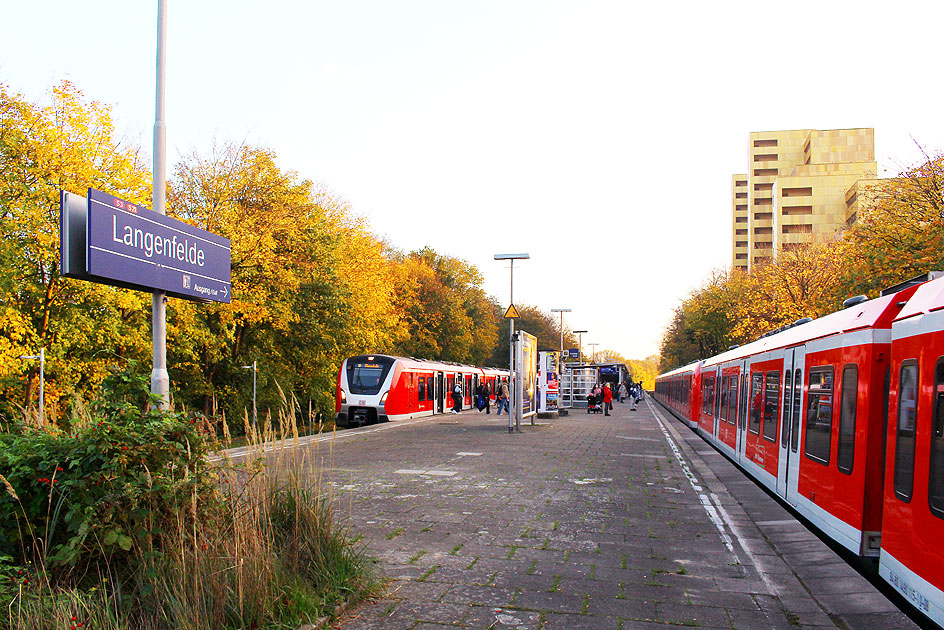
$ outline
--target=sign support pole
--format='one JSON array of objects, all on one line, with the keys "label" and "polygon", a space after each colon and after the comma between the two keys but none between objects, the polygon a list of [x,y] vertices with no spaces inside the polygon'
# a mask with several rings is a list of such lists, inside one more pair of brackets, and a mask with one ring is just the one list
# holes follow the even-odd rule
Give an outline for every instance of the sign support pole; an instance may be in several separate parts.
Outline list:
[{"label": "sign support pole", "polygon": [[[158,22],[156,72],[156,111],[153,135],[153,161],[152,210],[166,216],[165,202],[166,176],[166,139],[164,87],[165,83],[166,4],[166,0],[158,0]],[[151,376],[151,392],[162,400],[159,405],[162,410],[170,410],[169,383],[166,353],[166,294],[161,291],[154,291],[152,299],[152,342],[153,364]]]},{"label": "sign support pole", "polygon": [[[508,429],[509,433],[513,433],[517,418],[515,402],[516,402],[517,392],[515,373],[515,361],[514,318],[510,318],[510,359],[509,382],[509,399],[508,403],[509,409],[509,420]],[[514,258],[510,259],[510,304],[514,305],[513,296],[513,272]]]}]

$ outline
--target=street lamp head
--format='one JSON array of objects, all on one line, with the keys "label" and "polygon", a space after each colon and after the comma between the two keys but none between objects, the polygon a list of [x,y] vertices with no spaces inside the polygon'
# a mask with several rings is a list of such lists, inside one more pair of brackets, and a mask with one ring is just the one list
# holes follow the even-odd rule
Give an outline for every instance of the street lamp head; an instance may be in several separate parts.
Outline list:
[{"label": "street lamp head", "polygon": [[558,312],[563,313],[568,312],[572,312],[572,309],[566,308],[568,309],[551,309],[551,312]]},{"label": "street lamp head", "polygon": [[575,334],[583,334],[589,332],[586,330],[575,330],[571,332]]},{"label": "street lamp head", "polygon": [[21,355],[17,358],[24,359],[40,359],[39,355]]},{"label": "street lamp head", "polygon": [[239,366],[243,369],[252,369],[255,367],[252,365],[242,365],[244,366]]},{"label": "street lamp head", "polygon": [[519,253],[515,254],[495,254],[494,257],[495,260],[518,259],[529,259],[530,255],[526,253]]}]

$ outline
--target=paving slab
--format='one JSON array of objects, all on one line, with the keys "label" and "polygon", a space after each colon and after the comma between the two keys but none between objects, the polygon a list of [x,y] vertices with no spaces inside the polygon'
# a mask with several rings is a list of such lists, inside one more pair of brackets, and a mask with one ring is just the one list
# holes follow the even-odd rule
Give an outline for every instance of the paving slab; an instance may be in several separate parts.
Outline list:
[{"label": "paving slab", "polygon": [[616,403],[613,415],[574,413],[532,426],[525,420],[519,433],[507,433],[507,420],[470,411],[455,416],[364,427],[304,441],[296,447],[317,465],[321,486],[328,489],[336,516],[356,535],[387,581],[385,594],[348,611],[338,626],[344,630],[462,628],[491,629],[614,629],[690,627],[736,630],[819,628],[914,630],[917,626],[735,466],[655,404],[646,401],[635,411]]}]

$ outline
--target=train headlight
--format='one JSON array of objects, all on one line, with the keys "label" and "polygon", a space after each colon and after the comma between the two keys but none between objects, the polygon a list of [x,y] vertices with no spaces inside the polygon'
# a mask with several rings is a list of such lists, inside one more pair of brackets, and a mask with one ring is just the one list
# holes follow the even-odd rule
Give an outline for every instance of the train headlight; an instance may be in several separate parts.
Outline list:
[{"label": "train headlight", "polygon": [[380,404],[383,405],[384,405],[387,399],[389,392],[389,390],[383,394],[380,400]]},{"label": "train headlight", "polygon": [[344,390],[343,389],[339,389],[340,393],[340,401],[343,403],[347,402],[346,401],[346,395]]}]

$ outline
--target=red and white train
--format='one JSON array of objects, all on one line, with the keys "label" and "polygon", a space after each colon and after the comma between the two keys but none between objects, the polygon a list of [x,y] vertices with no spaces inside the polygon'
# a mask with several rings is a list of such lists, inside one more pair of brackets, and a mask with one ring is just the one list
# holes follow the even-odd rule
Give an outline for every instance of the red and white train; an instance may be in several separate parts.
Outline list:
[{"label": "red and white train", "polygon": [[888,290],[880,298],[847,300],[842,310],[812,321],[807,319],[716,356],[662,374],[656,379],[655,398],[828,536],[859,557],[878,557],[879,575],[936,624],[944,626],[944,278],[935,273]]},{"label": "red and white train", "polygon": [[342,428],[447,413],[453,408],[451,393],[457,381],[462,389],[462,409],[473,407],[478,386],[484,383],[488,388],[490,400],[494,402],[499,381],[507,381],[509,371],[498,369],[383,355],[358,355],[344,360],[338,374],[336,396],[336,425]]}]

